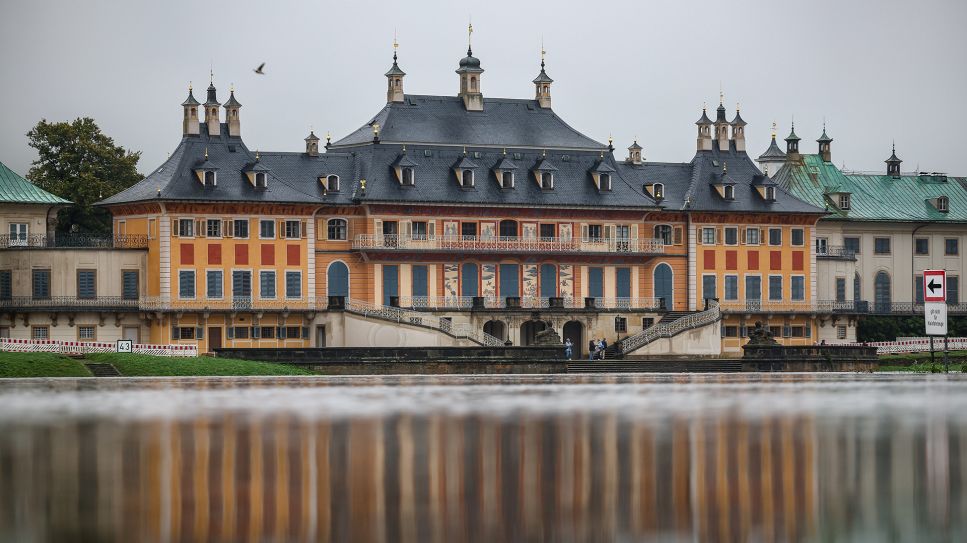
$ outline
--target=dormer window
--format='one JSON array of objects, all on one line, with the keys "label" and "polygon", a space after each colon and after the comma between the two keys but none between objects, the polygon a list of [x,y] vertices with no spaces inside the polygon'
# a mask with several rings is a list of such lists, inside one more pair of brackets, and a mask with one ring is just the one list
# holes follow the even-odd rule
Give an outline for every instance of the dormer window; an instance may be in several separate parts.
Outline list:
[{"label": "dormer window", "polygon": [[474,174],[473,170],[467,169],[461,172],[460,180],[462,188],[472,188],[474,185]]},{"label": "dormer window", "polygon": [[512,171],[503,171],[500,176],[501,188],[506,189],[514,189],[514,175]]},{"label": "dormer window", "polygon": [[600,186],[599,190],[604,191],[612,191],[611,178],[610,174],[606,173],[601,173],[600,176]]},{"label": "dormer window", "polygon": [[838,208],[842,210],[849,210],[851,207],[851,195],[847,193],[841,193],[838,197]]},{"label": "dormer window", "polygon": [[263,172],[257,172],[255,175],[255,187],[259,189],[263,189],[267,188],[267,174]]},{"label": "dormer window", "polygon": [[203,176],[204,180],[204,185],[207,187],[214,187],[217,185],[216,172],[208,170],[204,172]]},{"label": "dormer window", "polygon": [[949,212],[949,200],[947,196],[941,196],[936,199],[936,207],[939,212],[945,213]]},{"label": "dormer window", "polygon": [[324,181],[325,187],[327,192],[340,192],[340,181],[338,175],[330,175],[326,177],[325,176]]},{"label": "dormer window", "polygon": [[653,196],[655,200],[660,200],[664,198],[664,185],[661,183],[655,183],[653,186]]},{"label": "dormer window", "polygon": [[541,188],[544,190],[552,190],[554,187],[553,176],[553,172],[543,172],[540,174]]},{"label": "dormer window", "polygon": [[[730,201],[735,199],[735,189],[734,185],[724,185],[724,199]],[[773,198],[774,200],[774,195]]]},{"label": "dormer window", "polygon": [[765,199],[768,201],[776,201],[776,191],[775,187],[767,186],[769,187],[765,187]]},{"label": "dormer window", "polygon": [[415,179],[414,172],[413,168],[407,167],[401,169],[401,184],[405,186],[415,186]]}]

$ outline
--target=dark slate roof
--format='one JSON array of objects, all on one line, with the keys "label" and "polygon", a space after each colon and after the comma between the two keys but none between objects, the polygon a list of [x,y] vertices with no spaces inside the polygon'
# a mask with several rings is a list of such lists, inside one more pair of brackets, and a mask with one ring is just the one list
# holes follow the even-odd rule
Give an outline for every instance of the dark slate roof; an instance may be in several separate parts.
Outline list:
[{"label": "dark slate roof", "polygon": [[61,198],[38,187],[0,163],[0,202],[7,203],[32,204],[72,204],[68,200]]},{"label": "dark slate roof", "polygon": [[216,90],[212,82],[207,90],[207,98],[205,106],[217,106],[221,104],[217,101],[216,94]]},{"label": "dark slate roof", "polygon": [[609,164],[607,159],[602,158],[597,161],[591,171],[595,173],[611,173],[617,170]]},{"label": "dark slate roof", "polygon": [[629,147],[629,149],[640,150],[644,149],[638,144],[637,140],[634,140],[633,144]]},{"label": "dark slate roof", "polygon": [[[542,152],[532,151],[520,152],[520,158],[511,161],[498,150],[480,150],[480,157],[473,160],[485,171],[480,171],[474,188],[469,190],[460,186],[452,174],[452,165],[462,158],[462,151],[448,148],[408,148],[408,157],[415,163],[414,170],[415,183],[413,187],[401,186],[392,170],[392,166],[401,156],[399,146],[378,144],[359,151],[364,163],[360,175],[367,180],[365,195],[357,194],[365,202],[427,203],[509,205],[535,207],[541,206],[653,208],[657,205],[642,190],[640,183],[626,181],[617,170],[618,166],[611,154],[605,153],[604,161],[617,172],[612,175],[612,191],[598,191],[590,173],[600,159],[599,152],[574,152],[564,153],[549,150],[545,157]],[[542,190],[534,177],[534,170],[541,167],[554,169],[554,190]],[[515,175],[515,189],[502,189],[493,170],[498,165],[512,170]],[[429,157],[424,153],[427,149],[431,151]]]},{"label": "dark slate roof", "polygon": [[765,152],[761,154],[758,158],[760,160],[774,158],[785,159],[786,155],[779,147],[777,144],[775,134],[773,134],[770,145]]},{"label": "dark slate roof", "polygon": [[831,142],[834,140],[827,135],[825,126],[824,124],[823,131],[823,132],[820,138],[815,141],[822,143],[825,142]]},{"label": "dark slate roof", "polygon": [[480,60],[472,55],[472,49],[468,47],[467,56],[459,61],[459,68],[456,73],[470,72],[477,73],[483,72],[480,66]]},{"label": "dark slate roof", "polygon": [[228,108],[229,107],[240,107],[243,105],[237,101],[234,95],[234,91],[231,91],[229,100],[224,104],[224,107]]},{"label": "dark slate roof", "polygon": [[897,157],[895,151],[895,144],[892,149],[892,153],[890,157],[884,162],[889,163],[900,163],[903,161]]},{"label": "dark slate roof", "polygon": [[391,166],[396,167],[414,167],[419,165],[418,163],[411,159],[407,153],[403,150],[391,164]]},{"label": "dark slate roof", "polygon": [[[201,123],[200,135],[183,137],[176,149],[162,165],[137,184],[100,202],[99,205],[112,205],[132,202],[165,200],[188,201],[241,201],[283,203],[351,203],[350,181],[356,179],[353,155],[344,153],[325,153],[313,158],[304,153],[259,153],[259,162],[239,137],[228,136],[227,125],[221,123],[219,136],[209,136],[205,123]],[[345,180],[343,192],[324,196],[318,177],[335,173]],[[252,186],[244,172],[253,168],[268,172],[268,189],[257,189]],[[199,183],[193,171],[200,168],[218,170],[217,187],[206,187]]]},{"label": "dark slate roof", "polygon": [[535,83],[552,83],[553,79],[548,76],[545,71],[545,64],[543,60],[541,62],[541,68],[540,72],[537,77],[532,81]]},{"label": "dark slate roof", "polygon": [[201,103],[197,101],[193,95],[192,89],[189,86],[189,93],[188,97],[182,104],[182,106],[197,106]]},{"label": "dark slate roof", "polygon": [[695,124],[698,125],[710,125],[714,123],[711,120],[707,115],[706,107],[705,109],[703,106],[702,115],[700,118]]},{"label": "dark slate roof", "polygon": [[393,64],[391,68],[386,72],[385,76],[389,77],[390,76],[404,76],[407,74],[402,70],[400,69],[397,63],[397,55],[394,51],[393,60]]},{"label": "dark slate roof", "polygon": [[567,124],[549,108],[541,108],[535,99],[484,98],[484,111],[467,111],[461,98],[448,96],[406,95],[403,102],[389,103],[367,123],[341,140],[332,143],[331,148],[372,143],[372,123],[380,124],[380,139],[386,143],[429,144],[510,147],[537,149],[592,149],[597,151],[607,147],[582,134]]},{"label": "dark slate roof", "polygon": [[793,141],[798,141],[802,138],[800,138],[795,134],[794,127],[794,123],[792,123],[791,128],[790,134],[784,140],[788,142]]},{"label": "dark slate roof", "polygon": [[514,170],[518,168],[516,164],[505,156],[504,155],[498,163],[492,168],[495,170]]},{"label": "dark slate roof", "polygon": [[717,109],[716,123],[728,123],[726,116],[726,110],[723,104],[720,104]]},{"label": "dark slate roof", "polygon": [[320,139],[315,135],[313,131],[310,131],[310,133],[305,139],[305,141],[309,142],[313,141],[318,142]]},{"label": "dark slate roof", "polygon": [[454,164],[453,168],[458,169],[473,169],[478,167],[478,165],[466,155],[464,155]]},{"label": "dark slate roof", "polygon": [[731,123],[734,126],[745,126],[748,124],[741,118],[739,110],[737,108],[735,116]]}]

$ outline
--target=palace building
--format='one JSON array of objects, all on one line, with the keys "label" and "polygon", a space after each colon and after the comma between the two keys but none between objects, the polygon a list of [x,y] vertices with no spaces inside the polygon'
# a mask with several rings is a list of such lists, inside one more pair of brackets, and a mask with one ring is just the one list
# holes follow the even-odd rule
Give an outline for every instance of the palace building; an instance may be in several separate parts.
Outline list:
[{"label": "palace building", "polygon": [[[552,108],[552,85],[542,58],[533,98],[494,98],[484,95],[482,62],[469,49],[456,70],[458,91],[454,97],[405,94],[405,76],[395,53],[387,78],[387,101],[367,123],[339,140],[309,134],[299,152],[273,152],[248,148],[241,135],[241,106],[233,91],[223,105],[212,82],[201,104],[190,89],[183,107],[183,134],[169,158],[138,184],[99,203],[114,215],[114,239],[143,239],[143,264],[137,279],[137,315],[141,323],[140,341],[155,343],[197,343],[202,352],[224,347],[261,347],[533,344],[538,334],[549,327],[585,352],[590,338],[605,338],[625,354],[714,354],[741,349],[748,327],[762,320],[784,344],[810,344],[817,341],[816,223],[827,211],[763,174],[746,152],[745,123],[737,110],[730,121],[721,98],[713,121],[704,110],[697,124],[696,152],[688,162],[651,162],[637,141],[618,157],[610,140],[603,144],[570,127]],[[102,275],[119,274],[121,269],[99,267]]]}]

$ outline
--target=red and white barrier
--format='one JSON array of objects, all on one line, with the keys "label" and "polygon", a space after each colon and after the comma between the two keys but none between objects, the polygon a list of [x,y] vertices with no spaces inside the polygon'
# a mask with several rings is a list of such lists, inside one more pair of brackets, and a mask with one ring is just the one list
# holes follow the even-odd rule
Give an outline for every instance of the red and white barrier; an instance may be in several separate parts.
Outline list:
[{"label": "red and white barrier", "polygon": [[[0,351],[15,352],[47,352],[63,354],[80,354],[116,352],[116,344],[105,342],[89,342],[0,338]],[[198,357],[198,345],[172,345],[134,344],[132,350],[133,354],[145,354],[158,356],[179,357]]]},{"label": "red and white barrier", "polygon": [[[843,345],[859,346],[863,345],[877,348],[877,354],[894,354],[903,353],[926,352],[930,350],[930,337],[922,337],[920,338],[906,338],[897,341],[881,342],[851,343],[847,343]],[[950,350],[967,350],[967,338],[963,337],[947,338],[947,348]],[[941,352],[944,348],[944,340],[941,336],[934,339],[934,349]]]}]

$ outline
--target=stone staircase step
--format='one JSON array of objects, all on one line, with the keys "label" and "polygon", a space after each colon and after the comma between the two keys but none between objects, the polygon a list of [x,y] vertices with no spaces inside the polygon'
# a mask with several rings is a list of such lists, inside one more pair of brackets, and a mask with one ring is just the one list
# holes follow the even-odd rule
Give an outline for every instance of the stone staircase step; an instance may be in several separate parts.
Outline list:
[{"label": "stone staircase step", "polygon": [[606,361],[568,362],[567,367],[567,373],[668,373],[723,372],[733,373],[743,371],[741,362],[730,360],[664,360],[642,361]]},{"label": "stone staircase step", "polygon": [[120,377],[121,375],[117,368],[108,363],[99,363],[89,362],[84,365],[90,370],[94,377]]}]

